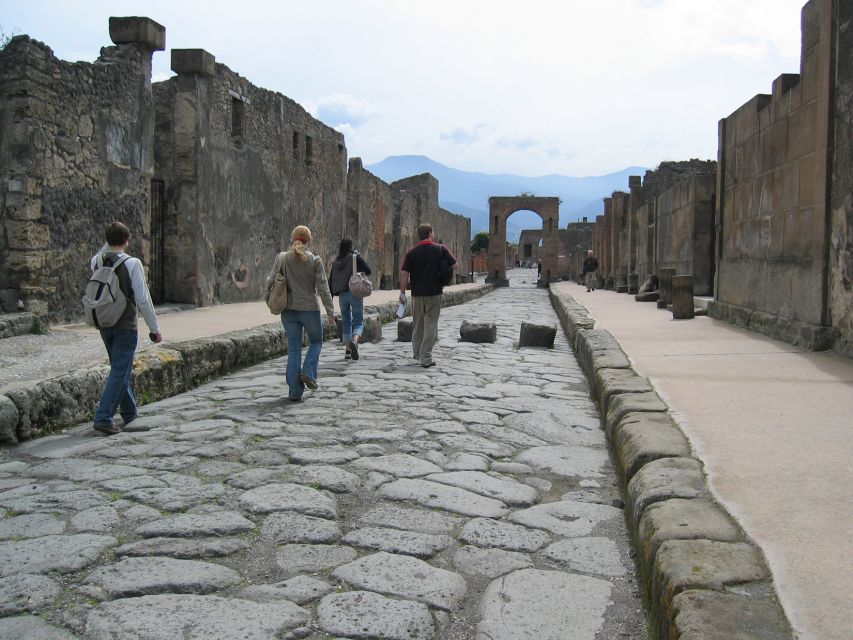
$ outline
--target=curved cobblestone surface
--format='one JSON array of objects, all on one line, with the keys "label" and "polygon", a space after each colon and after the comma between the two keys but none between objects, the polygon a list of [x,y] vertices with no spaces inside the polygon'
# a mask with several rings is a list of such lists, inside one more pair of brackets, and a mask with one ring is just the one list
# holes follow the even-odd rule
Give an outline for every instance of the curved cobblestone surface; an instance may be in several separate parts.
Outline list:
[{"label": "curved cobblestone surface", "polygon": [[[85,426],[4,451],[0,467],[0,612],[13,639],[43,627],[59,638],[173,638],[185,632],[192,638],[386,638],[442,640],[549,639],[642,639],[646,629],[614,471],[583,375],[561,331],[553,349],[516,348],[521,321],[557,324],[546,290],[515,287],[442,311],[436,368],[422,369],[411,357],[410,344],[396,342],[396,325],[385,326],[383,342],[365,345],[359,362],[346,361],[336,342],[324,345],[318,388],[299,403],[287,402],[282,359],[254,366],[183,394],[145,407],[138,430],[98,438]],[[461,321],[494,320],[499,338],[493,345],[458,341]]]}]

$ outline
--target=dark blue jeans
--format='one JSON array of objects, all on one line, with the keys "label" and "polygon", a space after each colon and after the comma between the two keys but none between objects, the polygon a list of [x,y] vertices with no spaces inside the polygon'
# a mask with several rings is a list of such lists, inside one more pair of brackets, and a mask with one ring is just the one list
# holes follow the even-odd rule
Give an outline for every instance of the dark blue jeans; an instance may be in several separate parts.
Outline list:
[{"label": "dark blue jeans", "polygon": [[130,385],[134,356],[138,339],[138,334],[137,330],[113,329],[102,329],[100,333],[108,354],[111,367],[108,379],[95,415],[94,424],[103,425],[112,424],[112,418],[118,408],[126,424],[137,416],[137,405]]},{"label": "dark blue jeans", "polygon": [[[304,374],[310,378],[316,381],[320,354],[323,343],[323,330],[320,311],[307,311],[285,310],[281,317],[286,334],[288,349],[288,355],[286,371],[286,378],[289,388],[289,398],[294,399],[300,399],[304,393],[305,385],[299,378],[300,373]],[[309,346],[303,363],[302,358],[303,329],[308,332]]]}]

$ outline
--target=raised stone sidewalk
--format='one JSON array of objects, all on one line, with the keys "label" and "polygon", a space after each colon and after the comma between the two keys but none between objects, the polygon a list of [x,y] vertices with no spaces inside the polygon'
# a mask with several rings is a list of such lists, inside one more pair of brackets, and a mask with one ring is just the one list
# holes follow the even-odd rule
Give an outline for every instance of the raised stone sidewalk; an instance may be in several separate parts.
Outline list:
[{"label": "raised stone sidewalk", "polygon": [[[7,369],[0,378],[7,383],[0,385],[0,445],[29,440],[73,425],[91,418],[109,371],[102,344],[93,329],[82,332],[59,332],[54,336],[27,336],[22,355],[3,363]],[[195,320],[195,312],[162,315],[160,321],[165,335],[174,341],[158,346],[148,345],[141,319],[140,348],[134,362],[133,385],[139,400],[148,402],[178,394],[232,370],[274,358],[288,352],[283,327],[268,312],[262,303],[254,303],[247,317],[229,318],[230,314],[245,314],[247,305],[221,305],[200,316],[203,322],[212,315],[218,318],[209,325],[213,331],[222,326],[247,327],[203,337],[203,327],[187,326],[177,316],[190,316]],[[381,291],[372,295],[365,307],[365,340],[374,340],[381,334],[381,325],[395,319],[397,292]],[[491,291],[493,286],[480,283],[447,287],[442,305],[451,306],[466,302]],[[36,355],[46,362],[42,375],[25,370]],[[338,329],[325,329],[327,341],[338,337]],[[0,342],[0,362],[4,361],[3,350],[7,343]],[[174,343],[175,337],[191,337]],[[58,367],[68,373],[56,373]],[[16,382],[16,372],[23,382]]]}]

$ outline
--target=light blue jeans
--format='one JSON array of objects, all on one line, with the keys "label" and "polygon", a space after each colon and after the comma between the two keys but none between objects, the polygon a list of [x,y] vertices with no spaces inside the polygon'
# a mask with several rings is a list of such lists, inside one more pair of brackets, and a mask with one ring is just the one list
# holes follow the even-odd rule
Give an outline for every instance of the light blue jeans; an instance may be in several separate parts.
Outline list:
[{"label": "light blue jeans", "polygon": [[354,336],[362,336],[364,327],[363,312],[363,299],[355,296],[348,290],[339,294],[339,298],[342,326],[342,340],[347,343],[351,342]]},{"label": "light blue jeans", "polygon": [[94,423],[98,425],[111,425],[113,416],[118,408],[125,423],[129,422],[137,416],[137,405],[130,385],[134,356],[138,339],[138,332],[134,330],[103,328],[100,333],[108,354],[111,367],[109,375],[94,418]]},{"label": "light blue jeans", "polygon": [[[323,342],[323,330],[320,311],[308,311],[286,310],[282,313],[281,319],[286,333],[288,352],[286,371],[286,378],[289,388],[289,399],[301,399],[306,385],[298,378],[301,373],[314,380],[317,380],[319,358]],[[303,363],[302,356],[303,330],[307,331],[309,339],[309,346]]]}]

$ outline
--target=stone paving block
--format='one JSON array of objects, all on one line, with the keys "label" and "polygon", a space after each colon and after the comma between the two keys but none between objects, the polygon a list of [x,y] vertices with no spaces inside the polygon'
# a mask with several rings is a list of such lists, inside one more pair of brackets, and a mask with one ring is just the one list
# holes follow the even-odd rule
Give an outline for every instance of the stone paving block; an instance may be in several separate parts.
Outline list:
[{"label": "stone paving block", "polygon": [[444,473],[430,474],[423,479],[464,489],[481,495],[499,500],[510,506],[528,506],[536,503],[539,499],[538,492],[531,487],[513,480],[501,479],[479,471],[453,471]]},{"label": "stone paving block", "polygon": [[0,619],[0,637],[9,639],[44,640],[75,640],[76,636],[64,629],[53,626],[39,617],[28,615]]},{"label": "stone paving block", "polygon": [[672,603],[673,619],[670,628],[670,637],[676,637],[680,640],[793,640],[793,635],[782,609],[777,600],[770,596],[757,596],[734,593],[725,593],[697,589],[683,592],[675,596]]},{"label": "stone paving block", "polygon": [[550,541],[550,536],[543,531],[507,522],[485,518],[475,518],[468,521],[458,535],[459,542],[482,547],[495,547],[509,551],[522,551],[531,552],[539,550]]},{"label": "stone paving block", "polygon": [[322,599],[317,609],[318,625],[324,632],[354,638],[381,638],[387,640],[431,640],[434,636],[434,623],[428,608],[424,604],[393,599],[366,591],[354,591],[345,593],[328,595]]},{"label": "stone paving block", "polygon": [[479,495],[463,489],[418,479],[409,479],[403,478],[384,485],[379,489],[379,495],[389,500],[408,500],[432,508],[439,508],[452,512],[470,516],[497,517],[504,517],[509,511],[506,505],[501,501]]},{"label": "stone paving block", "polygon": [[621,474],[627,483],[638,470],[648,463],[659,458],[674,457],[690,457],[690,446],[688,440],[669,414],[662,412],[639,412],[635,413],[627,413],[614,427],[611,433],[615,456]]},{"label": "stone paving block", "polygon": [[45,576],[26,574],[17,574],[0,579],[0,617],[13,615],[25,612],[37,612],[48,607],[54,603],[60,594],[61,588],[59,582]]},{"label": "stone paving block", "polygon": [[333,586],[327,582],[310,576],[299,575],[284,581],[269,585],[252,585],[239,592],[239,597],[257,602],[276,602],[282,600],[289,600],[297,604],[306,604],[319,598],[334,590]]},{"label": "stone paving block", "polygon": [[231,640],[237,638],[251,638],[255,640],[277,640],[287,631],[308,622],[310,615],[306,610],[290,602],[258,603],[232,598],[183,594],[171,594],[137,597],[103,603],[87,614],[85,638],[89,640],[113,640],[117,638],[145,638],[149,640]]},{"label": "stone paving block", "polygon": [[291,461],[296,464],[309,465],[329,465],[346,463],[357,459],[361,457],[356,451],[339,445],[335,445],[327,447],[320,447],[298,448],[289,450],[288,455]]},{"label": "stone paving block", "polygon": [[471,322],[463,320],[460,330],[460,339],[462,342],[483,343],[495,343],[497,336],[497,330],[494,322]]},{"label": "stone paving block", "polygon": [[358,520],[360,524],[386,527],[435,534],[445,534],[450,532],[465,521],[462,517],[437,511],[403,506],[396,503],[380,502],[361,516]]},{"label": "stone paving block", "polygon": [[0,540],[9,540],[27,538],[35,538],[43,536],[62,534],[65,530],[65,523],[53,514],[34,513],[0,519]]},{"label": "stone paving block", "polygon": [[455,553],[453,563],[457,570],[464,574],[477,578],[493,579],[519,569],[532,568],[534,563],[528,556],[522,553],[500,549],[485,549],[474,546],[463,546]]},{"label": "stone paving block", "polygon": [[261,538],[272,540],[277,543],[301,543],[322,544],[335,543],[342,537],[342,532],[336,521],[289,512],[271,514],[265,519],[261,528]]},{"label": "stone paving block", "polygon": [[218,511],[207,514],[184,514],[174,515],[146,523],[137,528],[135,533],[143,538],[158,537],[197,537],[230,535],[249,532],[255,528],[255,524],[238,513],[233,511]]},{"label": "stone paving block", "polygon": [[679,540],[702,539],[727,542],[737,541],[742,535],[738,527],[724,511],[716,505],[698,500],[671,499],[655,503],[648,506],[641,517],[638,532],[639,555],[644,566],[648,568],[652,566],[659,546],[666,540]]},{"label": "stone paving block", "polygon": [[602,414],[606,415],[609,406],[614,396],[621,394],[650,392],[654,390],[648,379],[638,374],[632,369],[601,368],[595,371],[594,380],[592,384],[593,395],[599,399]]},{"label": "stone paving block", "polygon": [[129,543],[115,549],[116,556],[123,557],[131,557],[162,556],[171,558],[197,560],[224,557],[245,550],[250,546],[247,540],[233,537],[189,538],[154,537],[135,542]]},{"label": "stone paving block", "polygon": [[245,492],[238,498],[238,504],[252,513],[261,514],[279,511],[292,511],[306,515],[334,519],[337,515],[337,508],[334,499],[315,489],[301,485],[289,483],[275,483],[262,486]]},{"label": "stone paving block", "polygon": [[358,589],[363,589],[417,601],[442,610],[451,611],[462,601],[467,591],[465,580],[457,574],[446,570],[434,567],[424,561],[406,556],[399,556],[383,552],[378,552],[337,568],[331,575],[336,579],[341,580]]},{"label": "stone paving block", "polygon": [[220,484],[207,484],[199,486],[195,486],[139,489],[127,492],[126,497],[132,500],[148,504],[165,511],[181,511],[193,506],[219,498],[225,494],[225,487]]},{"label": "stone paving block", "polygon": [[770,573],[758,549],[751,544],[722,542],[704,540],[667,540],[660,545],[655,559],[653,583],[655,596],[664,608],[668,608],[675,595],[689,589],[705,589],[720,590],[725,586],[766,580],[770,578]]},{"label": "stone paving block", "polygon": [[518,640],[522,638],[536,638],[544,640],[560,640],[566,637],[567,630],[571,630],[571,638],[593,640],[604,625],[604,615],[610,600],[612,587],[607,580],[556,571],[547,571],[532,569],[522,569],[492,581],[487,588],[482,598],[479,611],[481,620],[477,627],[477,640]]},{"label": "stone paving block", "polygon": [[558,535],[573,537],[589,536],[599,524],[616,521],[622,518],[622,510],[614,507],[589,503],[570,501],[561,501],[543,504],[514,512],[507,518],[512,522],[533,528],[544,529]]},{"label": "stone paving block", "polygon": [[116,509],[110,506],[101,506],[89,509],[76,514],[71,519],[71,525],[73,529],[79,532],[94,533],[107,533],[113,530],[120,522],[120,517]]},{"label": "stone paving block", "polygon": [[518,343],[519,348],[528,347],[536,347],[553,348],[554,342],[556,335],[556,327],[552,325],[541,325],[522,321],[521,325]]},{"label": "stone paving block", "polygon": [[397,341],[402,342],[412,342],[413,322],[411,318],[403,318],[397,321]]},{"label": "stone paving block", "polygon": [[702,464],[696,459],[679,457],[677,458],[663,458],[650,462],[641,468],[631,479],[627,486],[628,504],[634,527],[638,525],[643,512],[647,506],[653,503],[672,498],[680,498],[691,499],[705,496],[707,492]]},{"label": "stone paving block", "polygon": [[605,576],[620,576],[625,575],[626,571],[615,542],[606,537],[579,537],[555,542],[542,550],[541,555],[545,559],[574,571]]},{"label": "stone paving block", "polygon": [[609,463],[609,458],[606,450],[582,446],[562,445],[564,446],[531,447],[516,457],[516,461],[530,466],[539,471],[544,470],[563,477],[602,477]]},{"label": "stone paving block", "polygon": [[110,536],[87,534],[75,535],[51,535],[28,540],[0,542],[0,577],[23,573],[45,573],[53,571],[64,573],[78,571],[95,562],[104,551],[118,545],[117,540]]},{"label": "stone paving block", "polygon": [[290,576],[300,573],[312,573],[327,570],[351,562],[356,559],[357,553],[353,548],[346,546],[319,544],[288,544],[281,547],[276,555],[276,562],[280,570],[286,575]]},{"label": "stone paving block", "polygon": [[295,468],[288,474],[287,479],[292,482],[309,485],[337,493],[350,493],[356,491],[360,483],[360,478],[356,475],[332,465],[311,465]]},{"label": "stone paving block", "polygon": [[447,548],[453,543],[453,539],[446,535],[436,535],[424,533],[377,527],[366,527],[351,531],[342,538],[340,542],[359,548],[409,555],[420,558],[426,559]]},{"label": "stone paving block", "polygon": [[447,433],[438,436],[437,440],[448,447],[471,453],[477,453],[496,458],[508,457],[514,455],[516,449],[508,444],[494,442],[486,438],[479,436],[468,434]]},{"label": "stone paving block", "polygon": [[220,590],[233,585],[240,581],[240,576],[236,571],[217,564],[190,560],[152,557],[150,558],[127,558],[115,564],[97,568],[89,574],[84,584],[96,586],[113,598],[120,598],[167,593],[187,593],[202,594]]},{"label": "stone paving block", "polygon": [[351,464],[355,467],[387,474],[402,478],[412,478],[442,471],[441,467],[420,458],[406,454],[390,454],[390,455],[365,458],[361,458]]},{"label": "stone paving block", "polygon": [[612,439],[614,427],[628,414],[634,412],[668,412],[669,408],[655,392],[643,392],[637,393],[615,395],[609,405],[604,422],[608,436]]}]

